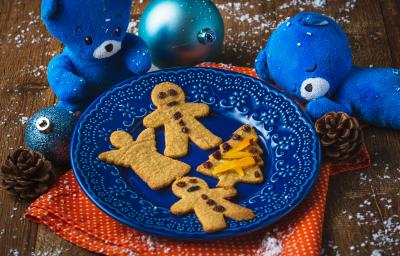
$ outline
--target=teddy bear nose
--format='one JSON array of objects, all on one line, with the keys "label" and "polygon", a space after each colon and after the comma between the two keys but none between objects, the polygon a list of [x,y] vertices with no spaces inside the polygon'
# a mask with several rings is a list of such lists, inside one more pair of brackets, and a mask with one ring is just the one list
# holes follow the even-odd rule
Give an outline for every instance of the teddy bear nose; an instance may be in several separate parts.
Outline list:
[{"label": "teddy bear nose", "polygon": [[119,41],[112,40],[109,40],[105,41],[97,47],[93,53],[93,57],[96,59],[101,59],[108,58],[114,55],[120,51],[121,49],[121,42]]},{"label": "teddy bear nose", "polygon": [[311,100],[321,97],[325,96],[328,93],[330,86],[329,82],[325,79],[320,77],[315,77],[317,78],[310,78],[303,81],[301,86],[300,89],[301,97],[308,101]]},{"label": "teddy bear nose", "polygon": [[313,88],[312,84],[308,83],[310,84],[308,84],[305,86],[305,90],[308,92],[312,92]]},{"label": "teddy bear nose", "polygon": [[112,52],[114,47],[113,48],[113,44],[107,44],[105,47],[106,51],[108,52]]}]

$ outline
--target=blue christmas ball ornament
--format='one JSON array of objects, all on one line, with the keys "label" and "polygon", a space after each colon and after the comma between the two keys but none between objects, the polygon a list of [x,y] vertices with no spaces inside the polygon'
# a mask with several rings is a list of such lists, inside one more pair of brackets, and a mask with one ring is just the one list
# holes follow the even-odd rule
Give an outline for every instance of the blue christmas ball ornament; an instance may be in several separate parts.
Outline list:
[{"label": "blue christmas ball ornament", "polygon": [[221,51],[224,37],[224,27],[223,20],[216,6],[210,0],[154,0],[147,6],[142,15],[139,26],[139,36],[144,39],[151,51],[153,60],[153,64],[159,67],[186,66],[194,65],[204,61],[213,61]]},{"label": "blue christmas ball ornament", "polygon": [[78,119],[78,117],[68,110],[58,107],[51,107],[40,110],[29,119],[25,132],[25,142],[28,148],[41,153],[55,164],[65,164],[69,162],[69,150],[70,142],[73,131]]}]

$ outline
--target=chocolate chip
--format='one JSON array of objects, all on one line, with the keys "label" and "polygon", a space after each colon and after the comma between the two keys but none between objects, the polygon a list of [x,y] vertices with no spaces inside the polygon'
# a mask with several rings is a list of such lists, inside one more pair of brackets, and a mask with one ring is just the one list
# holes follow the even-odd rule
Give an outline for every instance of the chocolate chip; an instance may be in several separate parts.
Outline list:
[{"label": "chocolate chip", "polygon": [[174,101],[167,103],[167,106],[171,107],[174,106],[178,105],[178,102]]},{"label": "chocolate chip", "polygon": [[241,136],[238,134],[233,134],[231,138],[234,140],[241,140]]},{"label": "chocolate chip", "polygon": [[222,146],[223,150],[226,151],[230,150],[231,148],[231,146],[227,143],[223,143]]},{"label": "chocolate chip", "polygon": [[184,133],[188,133],[189,131],[190,130],[186,127],[182,127],[181,131]]},{"label": "chocolate chip", "polygon": [[177,120],[181,118],[182,117],[182,113],[180,112],[175,112],[173,116],[174,119]]},{"label": "chocolate chip", "polygon": [[169,91],[168,89],[168,94],[171,96],[176,96],[178,94],[176,90],[172,89],[170,89]]},{"label": "chocolate chip", "polygon": [[182,181],[180,181],[175,185],[182,188],[186,186],[187,186],[186,182]]},{"label": "chocolate chip", "polygon": [[203,167],[207,169],[210,169],[213,165],[210,161],[206,161],[208,162],[203,163]]},{"label": "chocolate chip", "polygon": [[188,180],[190,181],[188,182],[193,183],[198,183],[198,180],[194,178]]},{"label": "chocolate chip", "polygon": [[203,200],[207,200],[208,198],[208,196],[204,194],[202,194],[201,197]]},{"label": "chocolate chip", "polygon": [[259,171],[256,171],[254,174],[255,177],[257,178],[261,177],[261,175]]},{"label": "chocolate chip", "polygon": [[165,92],[161,92],[158,94],[158,98],[161,99],[163,99],[167,97],[167,94]]},{"label": "chocolate chip", "polygon": [[216,160],[220,160],[222,157],[222,155],[220,151],[217,151],[212,154],[212,155]]},{"label": "chocolate chip", "polygon": [[219,205],[216,205],[213,209],[214,211],[219,212],[224,212],[226,210],[223,206]]},{"label": "chocolate chip", "polygon": [[256,163],[261,161],[261,159],[257,156],[253,156],[253,158]]},{"label": "chocolate chip", "polygon": [[209,199],[205,202],[209,205],[215,205],[216,204],[214,200],[210,199]]},{"label": "chocolate chip", "polygon": [[188,187],[187,192],[193,192],[199,190],[200,190],[200,186],[193,186],[189,188]]},{"label": "chocolate chip", "polygon": [[254,139],[250,139],[249,143],[251,144],[249,145],[254,145],[255,142]]},{"label": "chocolate chip", "polygon": [[182,126],[185,126],[187,124],[182,120],[180,120],[178,124]]},{"label": "chocolate chip", "polygon": [[245,125],[243,128],[243,131],[248,132],[252,131],[251,130],[251,127],[249,125]]},{"label": "chocolate chip", "polygon": [[256,147],[251,147],[249,150],[249,152],[255,154],[253,153],[258,153],[258,151]]}]

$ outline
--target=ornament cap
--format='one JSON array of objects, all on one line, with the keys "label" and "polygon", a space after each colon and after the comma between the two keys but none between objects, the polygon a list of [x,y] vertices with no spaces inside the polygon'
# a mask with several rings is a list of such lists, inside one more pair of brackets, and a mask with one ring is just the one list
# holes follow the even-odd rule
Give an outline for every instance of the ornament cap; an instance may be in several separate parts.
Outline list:
[{"label": "ornament cap", "polygon": [[215,42],[217,38],[216,39],[216,34],[212,29],[208,28],[204,28],[199,32],[197,37],[200,43],[207,45],[211,45]]},{"label": "ornament cap", "polygon": [[36,127],[40,132],[47,133],[51,131],[51,124],[50,120],[46,117],[43,116],[38,118],[35,124]]}]

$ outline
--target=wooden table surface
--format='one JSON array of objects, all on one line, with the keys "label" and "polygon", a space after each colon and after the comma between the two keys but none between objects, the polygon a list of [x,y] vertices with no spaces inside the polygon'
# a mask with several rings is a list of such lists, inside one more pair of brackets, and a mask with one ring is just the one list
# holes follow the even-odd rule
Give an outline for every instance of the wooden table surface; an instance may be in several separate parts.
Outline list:
[{"label": "wooden table surface", "polygon": [[[399,191],[400,175],[400,131],[371,127],[366,130],[365,139],[373,160],[373,166],[368,169],[331,178],[324,228],[323,250],[325,255],[368,255],[379,252],[383,255],[399,255],[400,245],[400,195]],[[265,42],[273,28],[287,17],[301,10],[311,10],[323,12],[333,17],[343,25],[350,39],[356,64],[364,65],[400,67],[400,0],[249,0],[241,1],[215,0],[225,19],[226,33],[225,50],[217,61],[236,65],[251,66],[259,49]],[[40,109],[54,104],[56,100],[46,81],[46,67],[49,60],[62,49],[61,45],[49,35],[40,20],[40,0],[0,0],[0,128],[0,159],[4,160],[11,150],[23,145],[24,126],[26,119]],[[34,224],[24,219],[23,215],[29,203],[15,200],[4,192],[0,192],[0,255],[94,255],[62,239],[49,230],[46,226]],[[132,17],[132,26],[137,25],[137,20],[148,1],[135,1]]]}]

